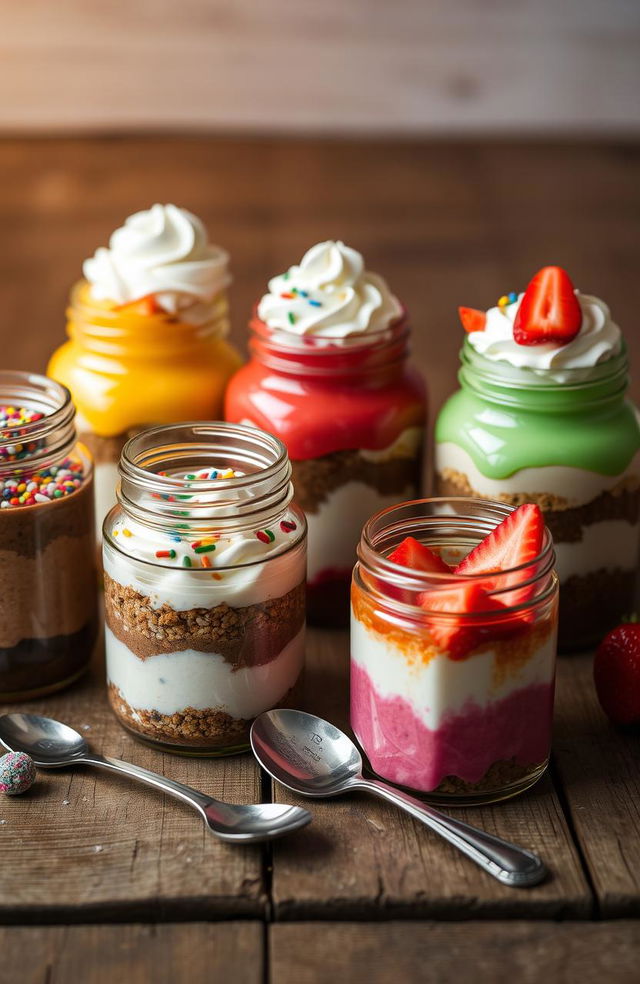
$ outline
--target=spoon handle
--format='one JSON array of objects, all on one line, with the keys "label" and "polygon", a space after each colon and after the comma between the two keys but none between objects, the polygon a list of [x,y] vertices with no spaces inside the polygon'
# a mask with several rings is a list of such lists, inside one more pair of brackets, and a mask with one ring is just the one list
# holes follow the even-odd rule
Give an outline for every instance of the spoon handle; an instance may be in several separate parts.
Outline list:
[{"label": "spoon handle", "polygon": [[500,838],[444,814],[424,803],[378,780],[360,779],[355,787],[367,790],[396,805],[433,830],[503,884],[514,887],[523,887],[537,884],[545,877],[547,870],[543,862],[537,855]]},{"label": "spoon handle", "polygon": [[136,765],[116,759],[92,753],[82,758],[83,764],[92,765],[132,777],[149,786],[166,793],[192,806],[203,816],[204,810],[217,802],[211,798],[188,786]]}]

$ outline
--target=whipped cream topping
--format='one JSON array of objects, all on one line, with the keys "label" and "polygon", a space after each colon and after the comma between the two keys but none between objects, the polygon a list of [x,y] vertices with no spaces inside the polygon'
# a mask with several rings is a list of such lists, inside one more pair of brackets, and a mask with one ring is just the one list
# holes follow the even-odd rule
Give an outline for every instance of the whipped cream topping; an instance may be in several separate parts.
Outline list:
[{"label": "whipped cream topping", "polygon": [[618,353],[621,346],[621,331],[617,324],[612,320],[608,306],[597,297],[575,291],[582,313],[582,324],[579,332],[574,339],[567,344],[552,342],[529,346],[518,344],[513,338],[513,324],[524,294],[520,294],[516,300],[503,307],[496,306],[488,309],[485,330],[468,333],[467,341],[475,350],[489,360],[505,362],[516,368],[526,368],[534,370],[565,369],[581,369],[590,368]]},{"label": "whipped cream topping", "polygon": [[158,306],[171,315],[195,308],[195,320],[201,320],[197,310],[201,305],[210,303],[217,294],[230,283],[228,253],[220,247],[209,243],[204,225],[195,215],[172,204],[155,204],[149,210],[137,212],[126,219],[124,225],[112,234],[108,248],[98,248],[94,256],[84,262],[83,273],[91,288],[91,294],[97,300],[107,300],[121,305],[153,295]]},{"label": "whipped cream topping", "polygon": [[272,331],[285,332],[290,338],[311,336],[330,339],[347,340],[352,336],[385,331],[402,313],[402,307],[381,276],[365,270],[363,256],[340,241],[328,241],[317,244],[307,251],[299,264],[269,281],[269,292],[262,297],[258,307],[258,316]]}]

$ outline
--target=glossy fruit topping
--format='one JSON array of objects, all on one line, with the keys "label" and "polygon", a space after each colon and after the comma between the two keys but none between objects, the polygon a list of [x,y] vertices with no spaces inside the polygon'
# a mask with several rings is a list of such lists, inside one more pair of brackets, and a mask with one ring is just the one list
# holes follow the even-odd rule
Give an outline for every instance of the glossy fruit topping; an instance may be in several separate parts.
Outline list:
[{"label": "glossy fruit topping", "polygon": [[[428,613],[428,630],[435,644],[446,653],[451,660],[462,660],[481,642],[483,635],[487,633],[490,624],[483,619],[474,623],[468,617],[474,613],[506,612],[505,607],[498,601],[491,597],[483,587],[476,583],[471,582],[422,593],[419,600],[420,604]],[[440,618],[435,613],[444,613],[447,618]]]},{"label": "glossy fruit topping", "polygon": [[161,311],[161,307],[157,303],[154,294],[150,294],[131,302],[117,306],[117,310],[127,313],[132,313],[147,317],[151,317]]},{"label": "glossy fruit topping", "polygon": [[413,537],[409,536],[405,538],[393,552],[389,555],[388,559],[396,564],[422,572],[451,574],[451,568],[436,554]]},{"label": "glossy fruit topping", "polygon": [[464,329],[468,333],[484,330],[486,325],[486,312],[476,309],[465,307],[458,307],[459,316]]},{"label": "glossy fruit topping", "polygon": [[527,287],[516,315],[513,326],[513,337],[517,344],[530,346],[552,342],[567,344],[578,334],[582,323],[582,312],[572,283],[566,271],[559,267],[549,266],[539,270]]},{"label": "glossy fruit topping", "polygon": [[594,679],[597,693],[601,706],[612,722],[618,725],[640,725],[640,626],[637,622],[629,621],[618,626],[608,633],[598,648],[594,662]]},{"label": "glossy fruit topping", "polygon": [[[469,553],[455,569],[454,573],[468,575],[504,571],[527,563],[535,559],[541,553],[544,536],[544,520],[540,509],[536,504],[527,503],[518,507],[512,512],[487,536]],[[515,575],[516,581],[523,580],[523,575]]]}]

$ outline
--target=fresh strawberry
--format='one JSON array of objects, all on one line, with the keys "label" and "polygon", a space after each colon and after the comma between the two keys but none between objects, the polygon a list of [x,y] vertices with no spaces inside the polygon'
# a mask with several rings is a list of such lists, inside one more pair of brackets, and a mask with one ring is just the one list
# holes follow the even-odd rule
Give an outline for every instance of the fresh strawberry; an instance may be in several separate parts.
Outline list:
[{"label": "fresh strawberry", "polygon": [[451,573],[451,568],[436,554],[413,537],[409,536],[405,538],[393,552],[389,555],[388,559],[397,564],[418,571],[430,573]]},{"label": "fresh strawberry", "polygon": [[468,333],[479,331],[484,331],[486,324],[486,313],[483,311],[466,307],[459,307],[458,311],[461,322],[465,331]]},{"label": "fresh strawberry", "polygon": [[[483,617],[481,626],[479,622],[470,624],[468,619],[454,617],[463,614],[467,616],[475,612],[481,613],[505,611],[504,605],[492,598],[478,583],[469,582],[426,592],[420,594],[419,603],[429,614],[427,621],[430,635],[438,647],[454,660],[464,659],[481,641],[484,629],[488,627]],[[448,614],[446,618],[438,618],[437,612]]]},{"label": "fresh strawberry", "polygon": [[582,323],[582,312],[572,283],[566,271],[559,267],[549,266],[539,270],[527,287],[516,315],[513,326],[513,337],[517,344],[529,346],[552,342],[567,344],[578,334]]},{"label": "fresh strawberry", "polygon": [[598,648],[594,662],[594,680],[599,701],[604,711],[613,723],[619,725],[640,725],[640,623],[629,621],[621,624],[608,633]]}]

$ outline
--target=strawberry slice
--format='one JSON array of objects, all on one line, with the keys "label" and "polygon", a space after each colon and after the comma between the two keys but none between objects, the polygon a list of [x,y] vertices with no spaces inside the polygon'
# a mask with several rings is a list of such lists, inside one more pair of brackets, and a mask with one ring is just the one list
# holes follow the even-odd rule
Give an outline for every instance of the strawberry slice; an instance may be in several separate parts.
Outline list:
[{"label": "strawberry slice", "polygon": [[436,554],[413,537],[409,536],[405,538],[393,552],[389,555],[388,559],[397,564],[418,571],[430,573],[451,573],[451,568]]},{"label": "strawberry slice", "polygon": [[459,316],[464,329],[468,333],[479,331],[484,331],[486,324],[486,312],[476,309],[465,307],[458,307]]},{"label": "strawberry slice", "polygon": [[469,624],[467,620],[452,617],[442,618],[433,615],[434,611],[452,615],[505,611],[505,606],[490,596],[484,588],[477,583],[469,582],[451,587],[424,592],[420,595],[419,603],[429,614],[427,621],[430,635],[437,646],[453,660],[462,660],[480,643],[490,626],[483,617],[481,623]]},{"label": "strawberry slice", "polygon": [[529,346],[551,342],[568,343],[579,333],[582,322],[582,312],[572,283],[566,271],[559,267],[549,266],[539,270],[527,287],[516,315],[513,326],[513,337],[517,344]]},{"label": "strawberry slice", "polygon": [[[472,575],[498,572],[522,565],[534,560],[541,553],[544,536],[544,520],[540,509],[536,504],[527,503],[518,507],[511,513],[486,537],[479,543],[455,569],[454,574]],[[528,579],[535,571],[526,568],[508,577],[501,577],[493,581],[489,579],[483,582],[484,589],[498,588],[502,589]],[[503,598],[506,605],[521,604],[533,595],[534,589],[532,584]]]}]

